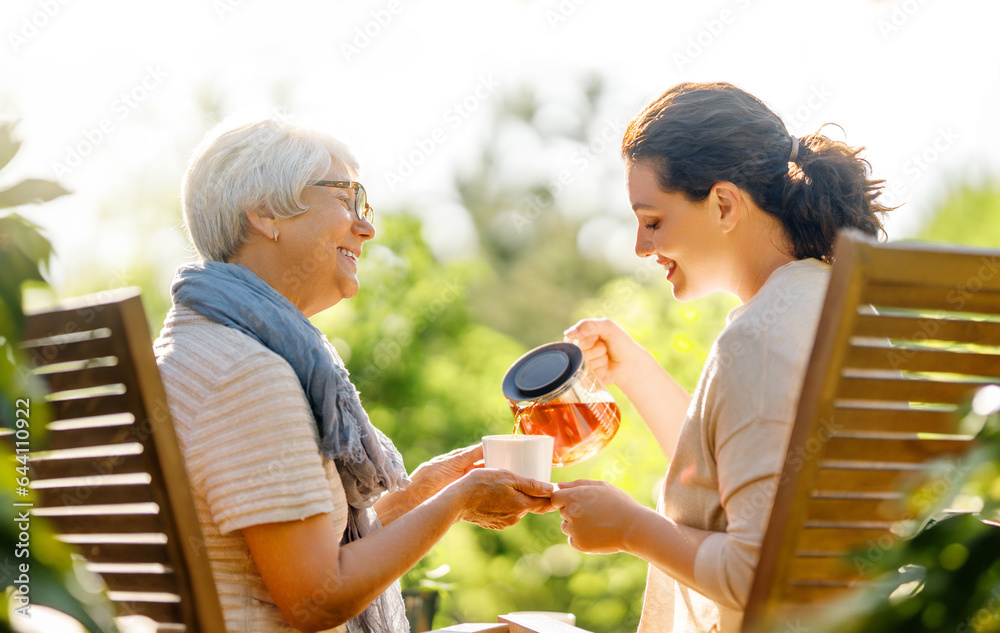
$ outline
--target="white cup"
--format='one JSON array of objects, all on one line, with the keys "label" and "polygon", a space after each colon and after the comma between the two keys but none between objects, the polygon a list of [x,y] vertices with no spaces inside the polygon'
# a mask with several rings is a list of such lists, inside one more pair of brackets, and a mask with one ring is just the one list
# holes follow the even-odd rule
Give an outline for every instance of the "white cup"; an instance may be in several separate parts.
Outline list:
[{"label": "white cup", "polygon": [[521,476],[550,483],[553,453],[553,437],[546,435],[507,435],[484,436],[482,440],[485,466],[489,468],[505,469]]}]

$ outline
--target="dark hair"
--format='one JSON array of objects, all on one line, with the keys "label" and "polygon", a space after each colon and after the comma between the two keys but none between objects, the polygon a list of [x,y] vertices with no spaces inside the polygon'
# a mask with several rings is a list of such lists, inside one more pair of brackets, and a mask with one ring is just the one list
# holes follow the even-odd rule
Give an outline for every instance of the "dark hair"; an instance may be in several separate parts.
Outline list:
[{"label": "dark hair", "polygon": [[790,163],[795,141],[779,117],[759,99],[728,83],[681,83],[650,102],[628,125],[622,144],[622,154],[627,162],[649,161],[657,172],[660,187],[666,192],[682,192],[692,201],[704,200],[715,183],[728,180],[747,192],[760,208],[781,221],[798,259],[815,258],[830,262],[838,229],[853,227],[873,237],[885,236],[880,215],[892,209],[877,201],[884,181],[871,179],[869,162],[859,156],[864,148],[854,148],[816,132],[800,139],[796,160]]}]

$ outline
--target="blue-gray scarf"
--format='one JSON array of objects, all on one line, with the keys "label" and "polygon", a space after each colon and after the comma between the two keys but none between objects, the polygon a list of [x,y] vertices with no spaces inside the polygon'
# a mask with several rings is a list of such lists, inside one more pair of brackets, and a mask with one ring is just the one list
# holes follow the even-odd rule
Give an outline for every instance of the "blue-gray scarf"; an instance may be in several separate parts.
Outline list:
[{"label": "blue-gray scarf", "polygon": [[[187,307],[212,321],[244,333],[285,359],[296,373],[314,415],[321,453],[336,463],[350,508],[343,543],[356,540],[381,526],[371,507],[382,493],[400,490],[409,483],[401,456],[389,439],[371,423],[361,404],[358,393],[329,341],[292,303],[247,268],[237,264],[204,261],[178,267],[171,289],[173,302]],[[351,631],[397,631],[397,611],[402,605],[397,583],[372,604],[364,613],[348,623]]]}]

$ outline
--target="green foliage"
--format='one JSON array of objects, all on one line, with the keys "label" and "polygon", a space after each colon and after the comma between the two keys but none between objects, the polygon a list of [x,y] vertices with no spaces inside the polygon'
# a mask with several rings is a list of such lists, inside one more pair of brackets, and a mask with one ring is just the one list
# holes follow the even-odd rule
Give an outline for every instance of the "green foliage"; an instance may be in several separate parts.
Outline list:
[{"label": "green foliage", "polygon": [[0,208],[14,207],[28,204],[45,202],[70,193],[57,183],[48,180],[32,179],[27,179],[5,190],[0,192]]},{"label": "green foliage", "polygon": [[965,185],[958,186],[951,192],[932,218],[920,233],[919,238],[935,241],[993,248],[1000,246],[1000,182],[991,181],[979,186]]},{"label": "green foliage", "polygon": [[[30,503],[32,498],[18,495],[18,479],[28,474],[26,456],[12,454],[12,445],[0,441],[0,462],[4,471],[0,481],[0,586],[8,590],[4,601],[12,599],[15,608],[24,608],[23,612],[15,612],[13,617],[30,616],[31,605],[43,604],[73,616],[93,633],[113,630],[110,607],[101,595],[85,588],[81,581],[87,575],[74,568],[68,548],[57,540],[42,519],[30,517],[28,531],[21,531],[25,506],[14,503]],[[24,324],[22,286],[28,282],[44,283],[43,270],[47,267],[53,248],[36,225],[11,212],[0,218],[0,269],[4,272],[0,282],[0,427],[29,431],[33,449],[43,437],[47,418],[41,386],[28,370],[29,364],[19,348]],[[0,192],[0,208],[47,201],[67,193],[59,184],[40,180],[26,180]],[[13,137],[11,124],[0,125],[0,169],[7,166],[21,145]],[[0,633],[13,630],[5,604],[0,610]],[[22,534],[29,534],[31,547],[23,548]],[[11,596],[16,587],[24,589],[19,596]],[[25,594],[31,604],[25,608]]]},{"label": "green foliage", "polygon": [[27,393],[32,381],[30,374],[18,369],[24,367],[24,361],[16,342],[20,340],[24,322],[22,300],[22,284],[31,281],[43,281],[41,270],[48,263],[51,252],[51,245],[41,234],[36,226],[16,214],[0,217],[0,268],[6,272],[0,279],[0,358],[0,383],[6,387],[0,392],[0,414],[3,420],[14,420],[14,398],[19,394]]},{"label": "green foliage", "polygon": [[[455,177],[455,188],[462,206],[468,211],[477,229],[480,260],[488,265],[491,274],[481,275],[469,285],[469,305],[477,320],[532,347],[551,341],[572,324],[571,315],[576,304],[616,276],[607,261],[581,253],[576,241],[582,224],[588,217],[605,212],[598,201],[584,208],[568,208],[558,197],[570,182],[605,179],[583,139],[599,125],[600,83],[592,80],[582,88],[584,93],[569,109],[573,123],[565,129],[548,129],[535,121],[540,110],[533,92],[524,88],[496,110],[479,161],[469,165]],[[553,153],[560,147],[563,167],[552,166],[552,173],[538,173],[533,179],[521,180],[509,176],[526,152]],[[508,138],[524,138],[528,148],[519,153],[502,150]],[[613,155],[615,151],[604,145],[604,151]],[[621,186],[608,182],[608,189]]]}]

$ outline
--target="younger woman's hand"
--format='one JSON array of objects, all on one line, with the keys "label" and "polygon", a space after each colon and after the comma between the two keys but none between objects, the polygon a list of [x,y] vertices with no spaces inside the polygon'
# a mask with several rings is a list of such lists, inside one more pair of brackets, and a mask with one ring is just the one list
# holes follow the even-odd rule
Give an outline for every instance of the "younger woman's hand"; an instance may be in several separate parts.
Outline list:
[{"label": "younger woman's hand", "polygon": [[562,518],[561,529],[568,537],[569,545],[577,550],[594,554],[604,554],[624,551],[629,528],[636,514],[642,507],[624,492],[605,481],[578,480],[560,484],[552,496],[552,503],[559,511]]},{"label": "younger woman's hand", "polygon": [[652,356],[614,321],[610,319],[583,319],[564,332],[565,340],[576,344],[581,350],[587,363],[604,384],[615,384],[623,388],[635,373],[641,372],[641,362],[652,360]]}]

